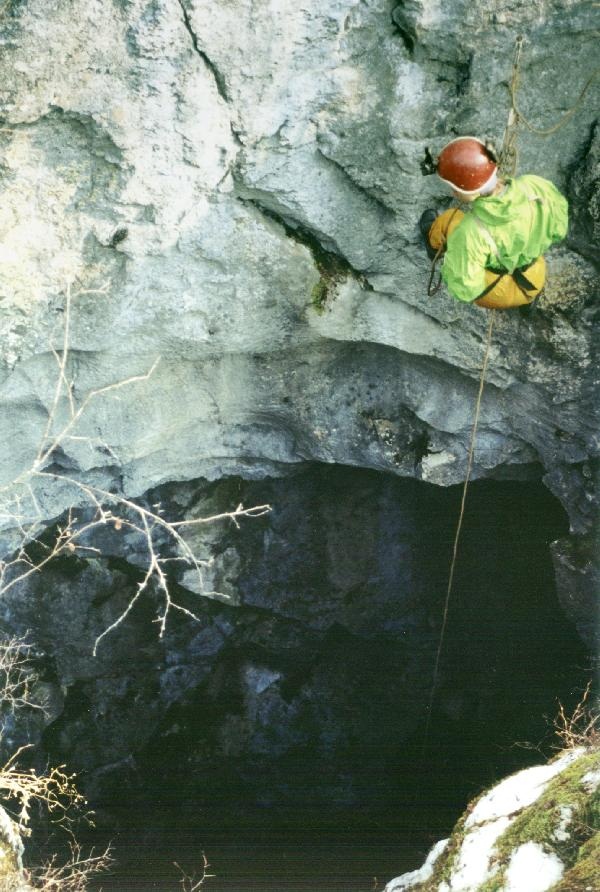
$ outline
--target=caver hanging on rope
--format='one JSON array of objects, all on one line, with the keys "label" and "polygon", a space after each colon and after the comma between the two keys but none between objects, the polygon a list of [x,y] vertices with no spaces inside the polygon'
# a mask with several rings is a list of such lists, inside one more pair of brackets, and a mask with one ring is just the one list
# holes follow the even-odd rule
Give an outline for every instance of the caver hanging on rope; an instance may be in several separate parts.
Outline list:
[{"label": "caver hanging on rope", "polygon": [[552,183],[538,176],[529,175],[504,180],[498,176],[498,164],[488,145],[474,137],[461,137],[450,142],[441,152],[437,167],[438,174],[460,201],[472,205],[470,213],[451,208],[435,218],[430,226],[431,212],[426,212],[421,219],[429,245],[437,253],[445,252],[441,276],[452,296],[459,300],[488,308],[503,309],[531,303],[542,289],[545,279],[545,263],[542,255],[550,246],[566,237],[568,223],[567,202]]},{"label": "caver hanging on rope", "polygon": [[[536,128],[522,113],[517,102],[523,36],[517,36],[515,44],[510,91],[511,106],[505,130],[499,163],[491,146],[474,137],[461,137],[450,142],[442,151],[436,168],[440,178],[450,186],[456,199],[473,205],[467,218],[458,207],[436,217],[435,212],[427,210],[421,217],[420,225],[433,261],[427,294],[433,295],[445,280],[451,294],[458,299],[488,308],[504,309],[531,303],[543,288],[545,277],[544,251],[565,236],[567,225],[567,202],[550,182],[539,177],[526,176],[513,179],[518,160],[517,137],[520,124],[537,136],[550,136],[568,123],[582,103],[589,88],[600,73],[600,65],[592,71],[573,106],[550,128]],[[436,262],[445,253],[440,281],[434,283]]]},{"label": "caver hanging on rope", "polygon": [[[545,268],[542,253],[554,241],[565,237],[567,225],[567,203],[550,181],[534,176],[501,179],[507,174],[514,175],[518,156],[516,141],[519,122],[540,136],[549,136],[566,124],[580,105],[590,85],[600,73],[600,66],[594,69],[584,86],[576,102],[553,127],[543,130],[534,127],[521,114],[516,101],[523,38],[517,36],[510,89],[511,106],[499,163],[491,146],[475,138],[465,137],[451,141],[442,152],[437,167],[439,176],[452,187],[455,197],[474,204],[469,217],[457,207],[437,217],[434,211],[426,211],[421,218],[420,225],[433,261],[428,293],[432,294],[439,289],[442,280],[434,287],[435,263],[446,249],[446,263],[456,248],[463,250],[465,271],[477,277],[470,280],[470,289],[484,275],[485,288],[474,296],[468,296],[469,278],[462,295],[453,294],[460,300],[473,301],[492,310],[530,303],[543,287]],[[455,536],[442,622],[427,713],[423,745],[423,758],[426,753],[440,666],[466,500],[473,465],[480,411],[491,345],[495,313],[490,312],[489,321],[458,521]],[[537,241],[540,250],[536,260],[519,267],[518,262],[531,253]],[[484,251],[478,236],[486,243],[489,266],[480,267]],[[452,260],[445,278],[452,293]],[[475,251],[468,253],[474,242]]]}]

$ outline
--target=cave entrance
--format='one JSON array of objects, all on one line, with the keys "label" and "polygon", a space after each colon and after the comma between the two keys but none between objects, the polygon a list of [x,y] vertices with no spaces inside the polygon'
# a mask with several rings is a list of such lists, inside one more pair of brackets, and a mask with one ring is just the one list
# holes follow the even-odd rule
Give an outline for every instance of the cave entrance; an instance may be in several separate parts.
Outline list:
[{"label": "cave entrance", "polygon": [[199,867],[204,850],[218,877],[206,881],[207,890],[356,892],[382,888],[382,881],[419,865],[428,846],[448,832],[470,797],[509,772],[539,761],[551,743],[551,722],[559,699],[568,707],[586,684],[588,657],[557,602],[548,544],[569,530],[562,507],[539,482],[473,482],[470,487],[428,747],[423,759],[423,734],[461,488],[444,489],[371,471],[333,466],[312,466],[284,479],[237,483],[244,504],[270,502],[274,512],[235,534],[236,570],[241,606],[212,608],[206,623],[217,624],[227,643],[161,717],[151,741],[133,754],[137,784],[129,787],[125,805],[117,787],[100,798],[101,814],[106,814],[122,866],[113,882],[102,879],[102,889],[176,888],[171,862]]}]

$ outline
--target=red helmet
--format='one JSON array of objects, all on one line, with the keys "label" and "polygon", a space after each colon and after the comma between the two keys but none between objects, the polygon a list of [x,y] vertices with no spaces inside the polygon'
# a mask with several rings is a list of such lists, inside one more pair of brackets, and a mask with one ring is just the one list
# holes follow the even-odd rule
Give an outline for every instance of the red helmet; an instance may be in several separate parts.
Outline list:
[{"label": "red helmet", "polygon": [[497,170],[497,163],[491,156],[483,142],[475,137],[460,137],[453,140],[445,146],[440,154],[437,165],[437,172],[441,179],[455,189],[469,195],[477,194],[491,185],[494,181]]}]

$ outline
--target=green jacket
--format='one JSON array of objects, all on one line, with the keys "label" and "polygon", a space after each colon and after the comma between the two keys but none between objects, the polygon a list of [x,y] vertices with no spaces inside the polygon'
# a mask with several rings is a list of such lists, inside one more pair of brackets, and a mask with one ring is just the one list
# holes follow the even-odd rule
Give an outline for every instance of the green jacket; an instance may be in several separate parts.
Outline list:
[{"label": "green jacket", "polygon": [[449,236],[442,271],[442,277],[452,295],[459,300],[470,302],[477,298],[485,288],[485,268],[506,269],[510,272],[535,260],[552,245],[565,237],[568,223],[568,202],[550,181],[534,175],[527,175],[508,180],[504,192],[498,196],[480,197],[473,202],[471,210]]}]

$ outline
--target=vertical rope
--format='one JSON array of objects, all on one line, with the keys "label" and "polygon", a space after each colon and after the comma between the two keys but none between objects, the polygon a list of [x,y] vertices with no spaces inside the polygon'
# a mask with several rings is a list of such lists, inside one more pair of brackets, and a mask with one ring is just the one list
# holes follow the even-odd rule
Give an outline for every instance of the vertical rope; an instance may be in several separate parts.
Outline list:
[{"label": "vertical rope", "polygon": [[517,144],[519,117],[516,106],[516,97],[519,85],[520,67],[520,60],[523,44],[523,37],[519,35],[516,39],[513,60],[511,79],[509,89],[511,104],[504,133],[502,145],[499,156],[499,168],[501,176],[514,177],[518,163],[518,148]]},{"label": "vertical rope", "polygon": [[422,751],[425,752],[429,736],[433,706],[437,687],[440,662],[446,630],[450,602],[453,586],[459,541],[463,523],[467,493],[473,464],[479,418],[483,392],[491,345],[495,311],[491,309],[484,355],[475,409],[475,413],[468,454],[467,465],[462,495],[459,517],[454,540],[453,552],[446,595],[441,630],[434,668],[433,679],[427,714],[426,725]]}]

